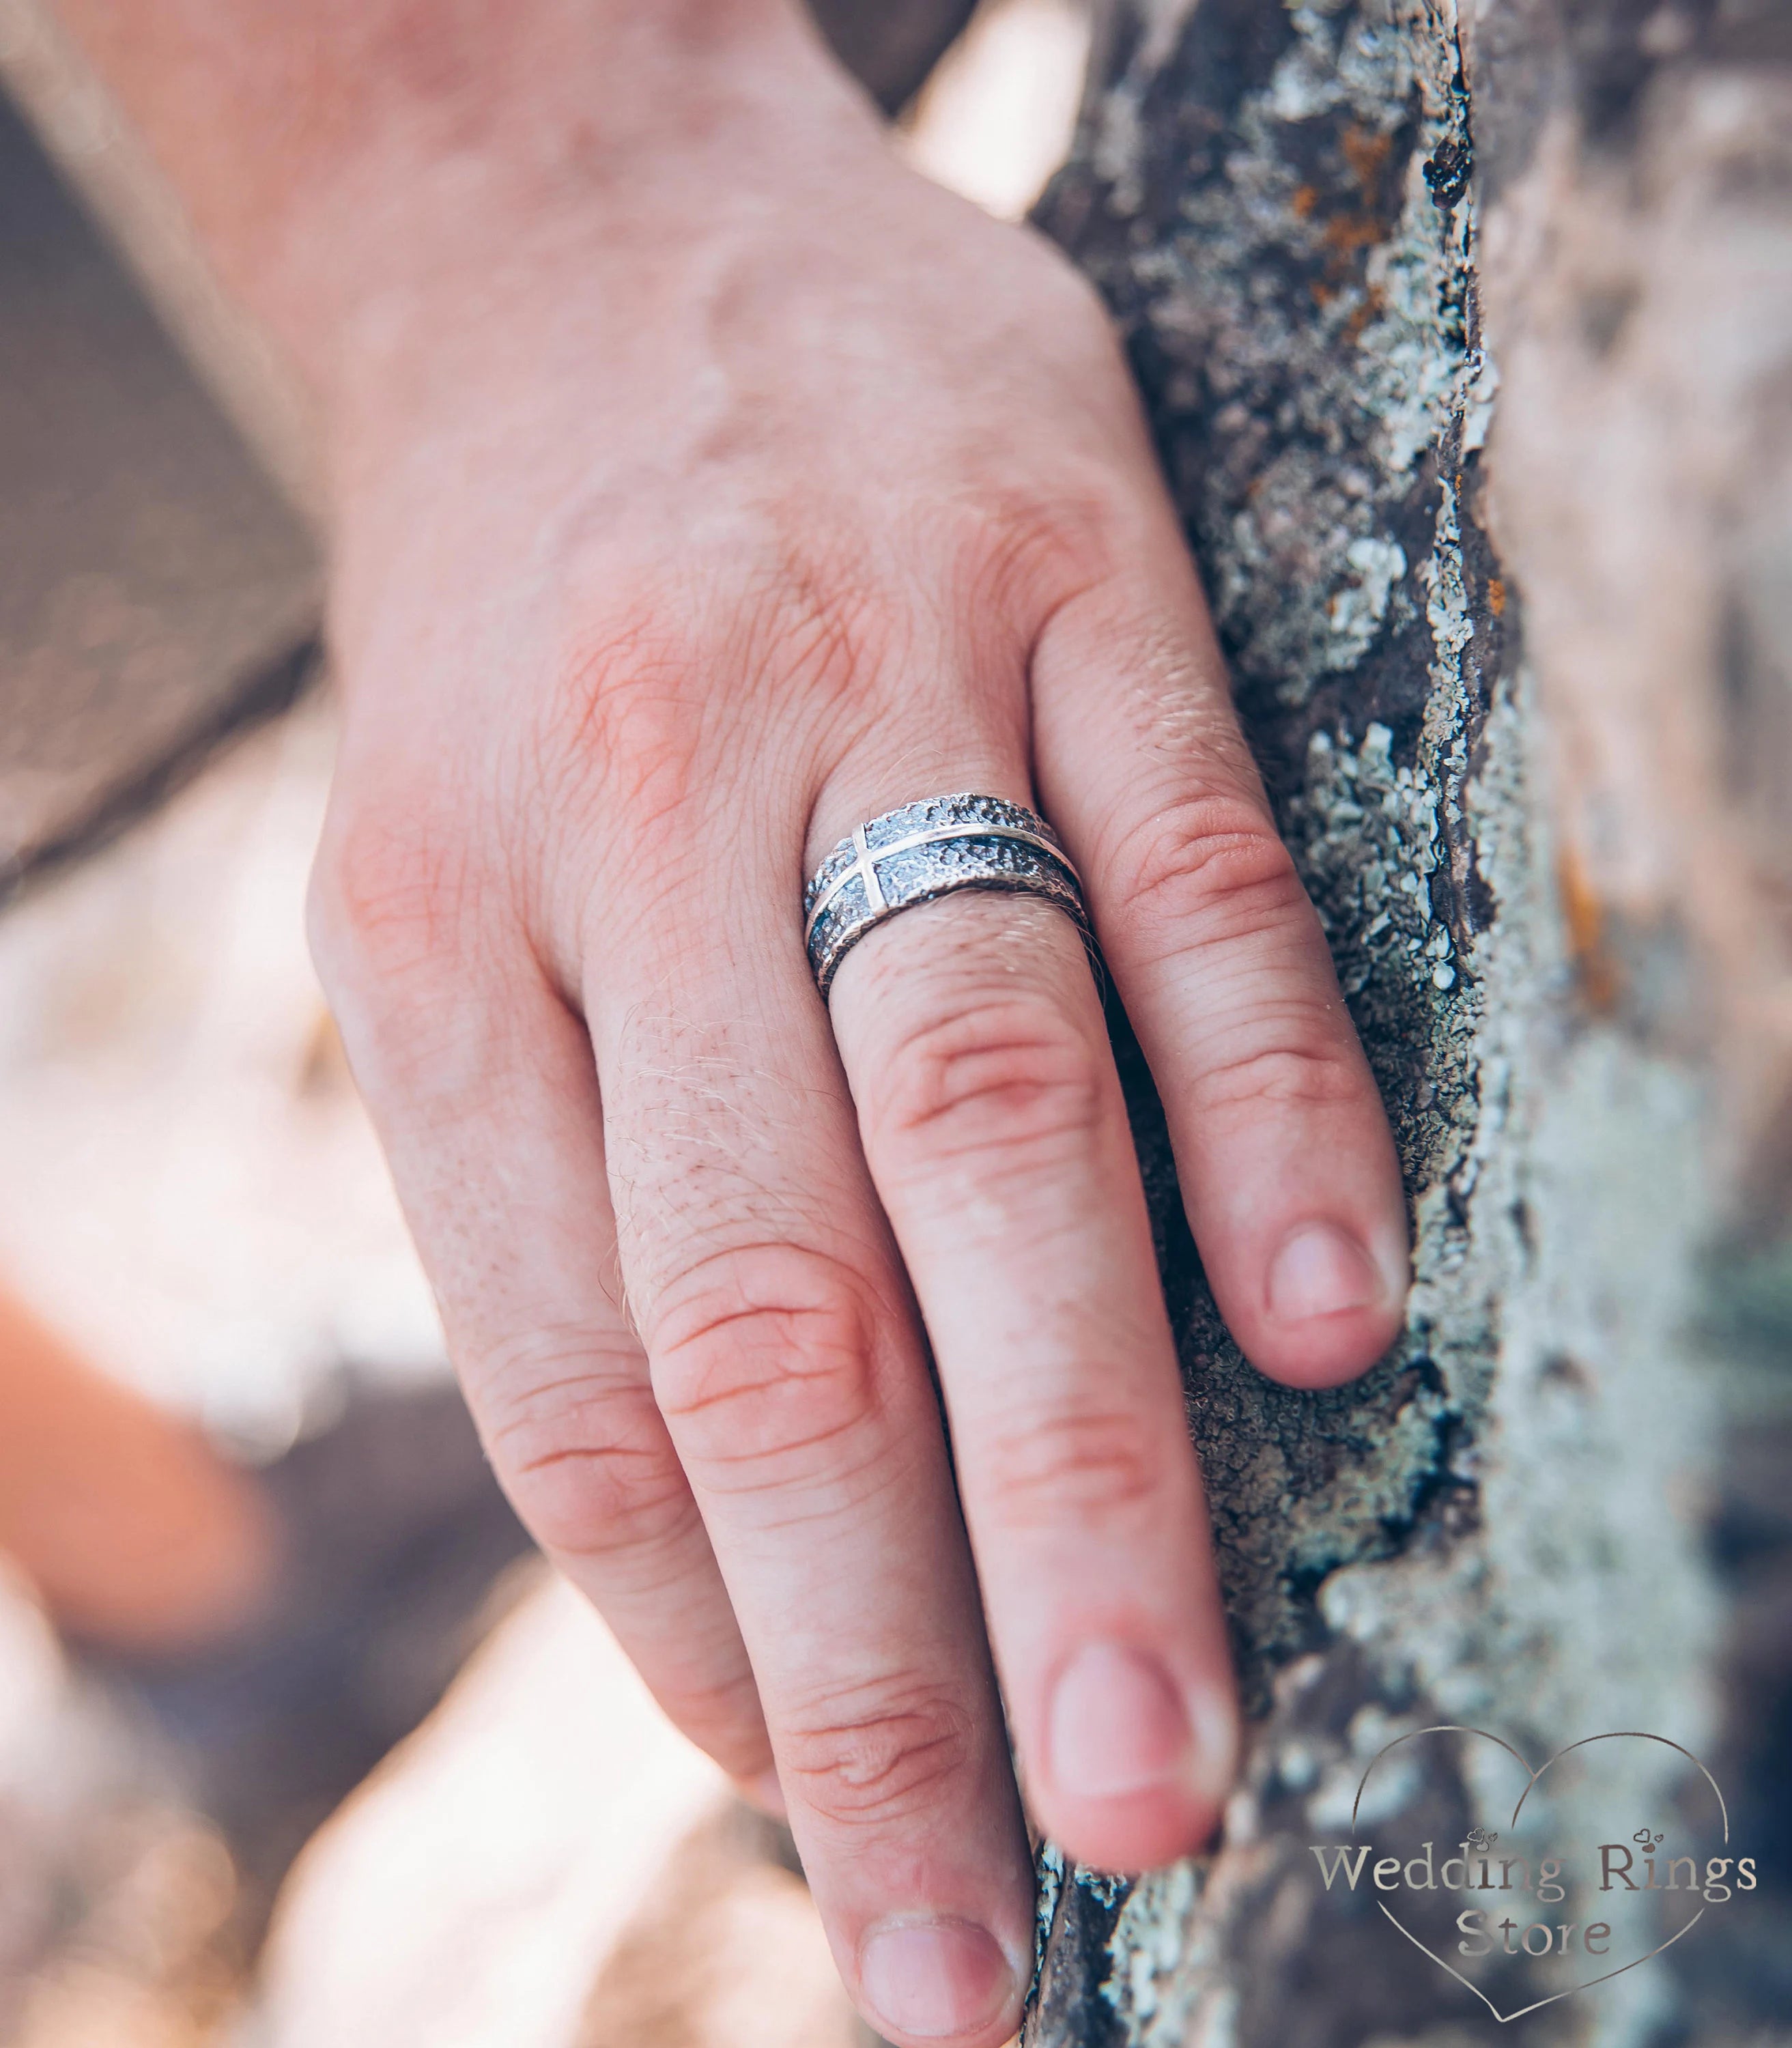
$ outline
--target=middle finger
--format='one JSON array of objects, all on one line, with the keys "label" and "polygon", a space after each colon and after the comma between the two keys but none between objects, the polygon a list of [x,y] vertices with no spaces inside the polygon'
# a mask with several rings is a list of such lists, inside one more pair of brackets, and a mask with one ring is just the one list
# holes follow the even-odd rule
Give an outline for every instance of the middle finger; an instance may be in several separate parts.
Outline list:
[{"label": "middle finger", "polygon": [[[1076,927],[1061,910],[1035,899],[968,890],[906,910],[874,928],[846,955],[831,989],[832,1019],[857,1101],[864,1152],[920,1301],[950,1416],[963,1500],[1031,1805],[1045,1827],[1082,1860],[1115,1870],[1159,1864],[1202,1844],[1228,1788],[1237,1740],[1230,1667],[1206,1515],[1130,1127],[1098,995]],[[1024,770],[1015,761],[996,792],[1025,801]]]}]

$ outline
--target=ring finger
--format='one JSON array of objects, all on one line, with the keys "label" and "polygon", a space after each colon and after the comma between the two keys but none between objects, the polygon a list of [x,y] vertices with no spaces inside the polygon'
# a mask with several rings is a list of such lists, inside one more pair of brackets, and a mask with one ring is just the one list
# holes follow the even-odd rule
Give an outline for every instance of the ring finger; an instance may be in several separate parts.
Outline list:
[{"label": "ring finger", "polygon": [[926,1356],[909,1292],[856,1147],[851,1105],[801,952],[795,820],[783,838],[766,818],[679,813],[645,826],[630,842],[655,894],[626,874],[613,875],[591,939],[586,1007],[603,1083],[606,1134],[629,1299],[647,1348],[655,1392],[700,1507],[752,1660],[792,1825],[844,1977],[882,2032],[903,2042],[948,2040],[983,2048],[1011,2034],[1033,1957],[1031,1864]]}]

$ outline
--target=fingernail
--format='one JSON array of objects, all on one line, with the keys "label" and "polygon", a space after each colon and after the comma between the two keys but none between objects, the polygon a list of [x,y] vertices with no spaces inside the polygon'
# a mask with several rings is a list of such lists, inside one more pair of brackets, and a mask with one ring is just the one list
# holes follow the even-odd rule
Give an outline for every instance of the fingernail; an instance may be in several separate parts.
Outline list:
[{"label": "fingernail", "polygon": [[1282,1321],[1301,1321],[1372,1305],[1383,1300],[1383,1278],[1369,1254],[1357,1240],[1331,1223],[1313,1222],[1300,1226],[1284,1241],[1270,1266],[1267,1300],[1271,1314]]},{"label": "fingernail", "polygon": [[1157,1662],[1130,1647],[1096,1643],[1079,1651],[1058,1678],[1049,1717],[1048,1753],[1053,1782],[1060,1790],[1084,1798],[1124,1797],[1189,1779],[1193,1744],[1188,1714],[1178,1689]]},{"label": "fingernail", "polygon": [[1003,1950],[985,1929],[958,1918],[891,1922],[872,1929],[860,1945],[859,1975],[861,1997],[874,2023],[883,2031],[925,2039],[946,2038],[976,2030],[994,2020],[1014,1995],[1014,1977]]}]

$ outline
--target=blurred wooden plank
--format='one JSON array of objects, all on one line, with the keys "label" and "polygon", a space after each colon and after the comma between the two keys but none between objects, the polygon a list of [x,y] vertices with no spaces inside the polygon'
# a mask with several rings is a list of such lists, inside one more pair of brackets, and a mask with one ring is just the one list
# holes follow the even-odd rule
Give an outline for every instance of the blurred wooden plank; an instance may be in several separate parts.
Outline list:
[{"label": "blurred wooden plank", "polygon": [[979,0],[810,0],[811,8],[822,33],[842,61],[890,116],[900,111],[917,93],[941,56],[970,21]]},{"label": "blurred wooden plank", "polygon": [[290,703],[311,673],[320,595],[315,545],[200,386],[17,114],[0,101],[0,897],[36,870],[92,844],[165,793],[233,729]]}]

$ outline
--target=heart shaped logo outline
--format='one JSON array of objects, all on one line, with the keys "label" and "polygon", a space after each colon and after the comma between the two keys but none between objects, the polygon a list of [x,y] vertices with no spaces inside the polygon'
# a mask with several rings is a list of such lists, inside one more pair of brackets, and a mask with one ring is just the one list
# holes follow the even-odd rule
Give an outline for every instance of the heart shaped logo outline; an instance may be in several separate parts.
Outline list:
[{"label": "heart shaped logo outline", "polygon": [[[1728,1846],[1730,1834],[1727,1803],[1714,1777],[1700,1759],[1682,1745],[1647,1731],[1620,1730],[1582,1738],[1557,1751],[1535,1769],[1511,1744],[1486,1730],[1457,1724],[1438,1724],[1406,1732],[1383,1747],[1365,1767],[1352,1808],[1352,1833],[1355,1836],[1360,1803],[1370,1776],[1379,1762],[1402,1744],[1433,1733],[1456,1733],[1474,1736],[1491,1742],[1507,1753],[1526,1774],[1527,1782],[1514,1809],[1509,1826],[1515,1828],[1531,1791],[1555,1764],[1578,1749],[1608,1740],[1643,1739],[1672,1749],[1692,1763],[1709,1783],[1719,1806],[1724,1845]],[[1376,1905],[1393,1926],[1431,1961],[1478,1998],[1499,2024],[1505,2025],[1622,1975],[1662,1953],[1697,1925],[1706,1909],[1703,1906],[1678,1930],[1645,1955],[1508,2014],[1501,2012],[1488,1995],[1416,1937],[1382,1901]]]}]

